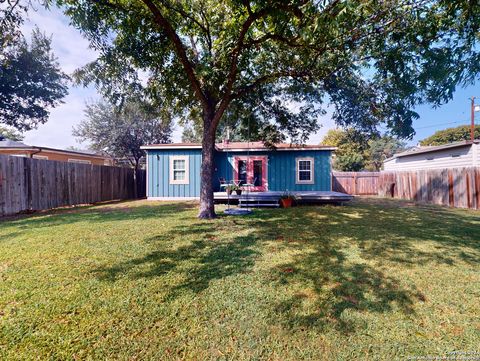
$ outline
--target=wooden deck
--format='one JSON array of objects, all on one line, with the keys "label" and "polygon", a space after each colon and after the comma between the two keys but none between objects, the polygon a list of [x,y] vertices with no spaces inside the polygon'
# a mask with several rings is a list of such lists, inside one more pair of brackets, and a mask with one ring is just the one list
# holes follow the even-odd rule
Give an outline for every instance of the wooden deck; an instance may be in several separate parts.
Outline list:
[{"label": "wooden deck", "polygon": [[[279,207],[279,201],[284,192],[276,191],[270,191],[268,192],[258,192],[242,193],[242,195],[232,194],[229,197],[226,192],[215,192],[214,197],[215,203],[222,203],[239,204],[240,206],[251,207]],[[296,197],[296,204],[315,203],[341,203],[350,201],[354,197],[351,195],[339,192],[327,191],[305,191],[301,192],[288,192]]]}]

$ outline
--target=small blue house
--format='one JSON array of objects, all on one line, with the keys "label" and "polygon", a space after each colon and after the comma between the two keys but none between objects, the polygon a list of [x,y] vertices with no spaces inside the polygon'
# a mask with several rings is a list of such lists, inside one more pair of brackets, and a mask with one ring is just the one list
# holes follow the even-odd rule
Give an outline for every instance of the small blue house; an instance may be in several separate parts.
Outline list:
[{"label": "small blue house", "polygon": [[[220,183],[234,180],[242,184],[252,184],[249,188],[251,192],[282,191],[331,191],[331,153],[336,148],[327,146],[279,144],[273,149],[268,148],[261,142],[225,142],[216,145],[215,156],[214,191],[221,191]],[[141,148],[147,151],[147,199],[161,200],[168,199],[198,199],[200,194],[201,145],[193,143],[164,144],[148,145]]]}]

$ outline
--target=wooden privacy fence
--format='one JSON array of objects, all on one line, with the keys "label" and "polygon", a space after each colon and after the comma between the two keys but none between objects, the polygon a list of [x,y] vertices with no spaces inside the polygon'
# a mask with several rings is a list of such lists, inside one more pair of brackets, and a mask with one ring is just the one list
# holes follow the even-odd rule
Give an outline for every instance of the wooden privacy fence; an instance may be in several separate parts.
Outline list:
[{"label": "wooden privacy fence", "polygon": [[378,194],[382,196],[388,196],[421,202],[463,208],[467,208],[480,209],[480,168],[476,167],[470,168],[437,169],[410,171],[381,172],[379,180],[379,190]]},{"label": "wooden privacy fence", "polygon": [[0,215],[16,214],[20,212],[50,209],[63,206],[94,203],[103,201],[138,198],[145,197],[145,170],[139,170],[135,173],[134,169],[42,160],[19,157],[0,156]]},{"label": "wooden privacy fence", "polygon": [[353,195],[376,195],[378,192],[378,179],[381,172],[332,172],[332,189],[333,191],[345,193]]}]

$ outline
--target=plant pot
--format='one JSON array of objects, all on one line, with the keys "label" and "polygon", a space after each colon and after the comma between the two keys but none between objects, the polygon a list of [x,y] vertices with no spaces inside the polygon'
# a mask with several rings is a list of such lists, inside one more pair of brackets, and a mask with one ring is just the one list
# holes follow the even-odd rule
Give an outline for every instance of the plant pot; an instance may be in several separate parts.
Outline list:
[{"label": "plant pot", "polygon": [[232,189],[226,188],[226,191],[227,195],[231,195],[232,193]]},{"label": "plant pot", "polygon": [[242,190],[240,189],[238,190],[236,190],[236,194],[240,196],[242,194]]},{"label": "plant pot", "polygon": [[293,199],[291,198],[283,198],[285,199],[280,199],[281,204],[283,208],[287,208],[292,207],[293,201]]}]

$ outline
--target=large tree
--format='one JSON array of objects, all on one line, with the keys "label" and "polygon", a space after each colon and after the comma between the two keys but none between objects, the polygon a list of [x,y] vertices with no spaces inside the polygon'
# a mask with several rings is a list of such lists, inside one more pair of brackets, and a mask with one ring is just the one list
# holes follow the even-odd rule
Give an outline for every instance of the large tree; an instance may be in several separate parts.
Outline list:
[{"label": "large tree", "polygon": [[28,1],[12,0],[6,0],[0,7],[0,122],[13,127],[21,131],[29,130],[47,121],[50,108],[59,105],[67,93],[66,82],[68,78],[61,70],[51,48],[51,39],[37,29],[33,31],[29,44],[19,29],[28,8]]},{"label": "large tree", "polygon": [[150,144],[167,143],[171,141],[172,123],[168,114],[163,113],[157,109],[153,109],[148,103],[136,100],[128,100],[121,108],[104,101],[97,102],[87,105],[85,111],[86,119],[73,129],[73,133],[79,140],[88,142],[93,150],[104,152],[113,157],[126,159],[135,169],[139,168],[141,158],[145,156],[145,151],[139,148],[143,145]]},{"label": "large tree", "polygon": [[322,140],[322,144],[337,147],[333,160],[333,169],[340,171],[359,171],[363,170],[376,171],[381,170],[384,160],[405,149],[405,143],[398,139],[387,134],[382,135],[376,134],[368,134],[360,132],[353,128],[347,128],[345,129],[330,129],[326,134]]},{"label": "large tree", "polygon": [[406,149],[405,143],[400,140],[395,138],[388,135],[385,135],[380,138],[369,140],[369,147],[366,152],[366,169],[373,171],[380,171],[383,166],[383,162],[387,159],[393,156],[393,155]]},{"label": "large tree", "polygon": [[[466,140],[470,140],[471,134],[470,126],[462,126],[454,127],[441,130],[437,131],[432,135],[420,141],[421,146],[433,146],[447,144],[453,142]],[[475,139],[480,139],[480,125],[476,125],[474,131]]]},{"label": "large tree", "polygon": [[[121,101],[123,92],[145,91],[171,110],[176,117],[200,122],[202,134],[202,149],[200,218],[214,217],[213,186],[214,146],[217,129],[221,122],[246,121],[271,144],[288,138],[295,142],[304,142],[309,133],[318,129],[317,119],[326,100],[336,108],[333,117],[339,125],[355,126],[363,131],[374,131],[379,124],[386,125],[394,135],[408,137],[413,134],[412,121],[418,115],[411,109],[419,103],[429,102],[437,105],[449,100],[457,84],[472,82],[478,75],[480,64],[476,44],[480,19],[479,2],[467,0],[353,0],[349,1],[333,0],[129,0],[56,0],[77,27],[81,30],[100,54],[99,59],[77,72],[78,78],[87,83],[94,82],[109,97]],[[138,70],[147,71],[148,82],[141,81]]]},{"label": "large tree", "polygon": [[[333,160],[333,169],[340,171],[358,171],[363,170],[367,163],[366,154],[369,147],[369,140],[372,135],[361,132],[353,128],[349,128],[345,129],[330,129],[326,134],[322,140],[322,144],[337,147]],[[372,136],[378,138],[377,134]]]}]

